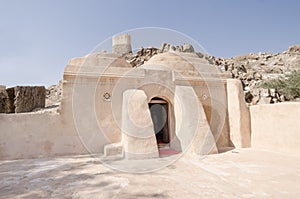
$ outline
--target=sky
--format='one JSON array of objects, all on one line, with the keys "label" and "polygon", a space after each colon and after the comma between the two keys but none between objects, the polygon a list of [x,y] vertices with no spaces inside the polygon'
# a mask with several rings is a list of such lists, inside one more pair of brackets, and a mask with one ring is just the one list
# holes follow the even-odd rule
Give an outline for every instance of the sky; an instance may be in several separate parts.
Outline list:
[{"label": "sky", "polygon": [[209,54],[220,57],[231,57],[246,54],[252,52],[268,52],[277,53],[287,50],[288,46],[300,44],[300,1],[296,0],[159,0],[148,1],[144,0],[22,0],[0,0],[0,84],[9,87],[19,85],[42,85],[49,86],[58,82],[62,77],[64,68],[71,58],[83,56],[92,51],[98,44],[116,34],[137,28],[150,27],[160,27],[178,31],[192,38],[200,44]]}]

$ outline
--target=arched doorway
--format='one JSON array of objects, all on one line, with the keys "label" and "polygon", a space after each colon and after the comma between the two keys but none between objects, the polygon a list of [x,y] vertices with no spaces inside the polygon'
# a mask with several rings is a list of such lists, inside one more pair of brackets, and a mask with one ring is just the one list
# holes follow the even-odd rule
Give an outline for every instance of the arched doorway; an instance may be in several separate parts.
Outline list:
[{"label": "arched doorway", "polygon": [[167,101],[161,98],[155,97],[149,103],[149,107],[153,124],[157,142],[158,146],[159,149],[169,147],[170,138],[169,127],[169,105]]}]

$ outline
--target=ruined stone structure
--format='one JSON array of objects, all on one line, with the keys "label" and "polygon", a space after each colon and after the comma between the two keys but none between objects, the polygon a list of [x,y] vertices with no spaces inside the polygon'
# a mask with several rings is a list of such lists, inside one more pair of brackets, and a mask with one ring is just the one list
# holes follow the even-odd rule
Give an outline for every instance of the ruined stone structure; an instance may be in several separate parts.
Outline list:
[{"label": "ruined stone structure", "polygon": [[6,90],[6,87],[1,85],[0,86],[0,113],[5,113],[7,109],[7,104],[8,104],[7,102],[8,98]]},{"label": "ruined stone structure", "polygon": [[10,88],[5,89],[7,88],[5,86],[1,86],[0,89],[0,113],[18,113],[29,112],[37,108],[44,108],[45,106],[45,87],[43,86],[18,86]]},{"label": "ruined stone structure", "polygon": [[117,35],[112,37],[112,53],[114,53],[120,55],[121,55],[132,52],[131,41],[131,36],[128,34],[123,34],[121,35]]}]

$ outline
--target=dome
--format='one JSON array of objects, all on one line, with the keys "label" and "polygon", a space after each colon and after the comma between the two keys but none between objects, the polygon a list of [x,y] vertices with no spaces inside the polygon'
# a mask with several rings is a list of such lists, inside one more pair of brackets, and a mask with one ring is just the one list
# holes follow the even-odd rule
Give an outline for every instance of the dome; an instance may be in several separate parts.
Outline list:
[{"label": "dome", "polygon": [[126,62],[126,60],[121,57],[119,55],[111,53],[101,52],[99,53],[92,53],[85,56],[84,57],[74,58],[69,61],[69,65],[91,66],[113,67],[127,67],[131,68],[131,66],[130,64]]},{"label": "dome", "polygon": [[193,71],[194,69],[193,65],[191,64],[181,56],[180,55],[176,53],[172,53],[168,52],[169,53],[164,53],[158,54],[149,59],[144,65],[147,66],[147,65],[160,66],[164,66],[177,71],[182,70],[189,70]]},{"label": "dome", "polygon": [[152,69],[154,67],[159,68],[159,66],[161,66],[166,67],[182,74],[189,75],[199,75],[199,73],[220,73],[220,71],[216,66],[209,63],[206,59],[202,58],[201,58],[195,53],[184,53],[170,52],[166,52],[168,53],[164,53],[158,54],[154,56],[146,62],[146,63],[142,66],[146,68],[151,66]]},{"label": "dome", "polygon": [[64,75],[100,75],[108,71],[114,71],[118,72],[116,71],[120,71],[119,73],[123,73],[124,69],[126,71],[131,69],[133,67],[128,63],[127,63],[125,59],[116,54],[110,53],[102,52],[100,53],[95,53],[89,54],[83,57],[75,58],[74,58],[70,60],[68,65],[65,67],[64,71]]}]

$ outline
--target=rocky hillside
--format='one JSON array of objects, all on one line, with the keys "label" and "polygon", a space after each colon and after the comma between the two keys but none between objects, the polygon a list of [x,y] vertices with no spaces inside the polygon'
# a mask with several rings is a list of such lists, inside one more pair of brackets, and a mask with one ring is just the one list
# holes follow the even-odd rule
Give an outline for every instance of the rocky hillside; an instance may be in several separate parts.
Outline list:
[{"label": "rocky hillside", "polygon": [[[140,48],[137,52],[133,53],[129,53],[122,56],[134,67],[137,67],[143,64],[147,61],[153,56],[160,53],[163,53],[171,51],[180,52],[195,53],[194,50],[193,46],[189,44],[184,44],[179,46],[175,46],[167,43],[163,43],[160,48],[149,47],[147,48]],[[201,53],[197,53],[199,54],[203,55]]]},{"label": "rocky hillside", "polygon": [[241,79],[245,93],[245,98],[248,103],[253,105],[254,104],[276,103],[279,102],[293,100],[299,100],[295,95],[295,99],[285,96],[280,92],[274,88],[263,88],[263,84],[271,80],[280,78],[284,79],[296,71],[300,71],[300,45],[296,46],[289,47],[287,51],[280,53],[275,54],[269,53],[251,53],[247,55],[230,58],[222,58],[210,57],[217,66],[223,71],[227,71],[231,72],[233,78]]},{"label": "rocky hillside", "polygon": [[62,97],[62,79],[58,84],[54,85],[51,86],[47,88],[46,93],[46,107],[55,107],[59,105],[61,101]]},{"label": "rocky hillside", "polygon": [[[245,94],[245,100],[250,105],[271,103],[275,103],[293,100],[300,101],[299,95],[294,98],[287,97],[281,92],[273,88],[263,88],[263,84],[273,79],[282,78],[286,78],[295,71],[300,71],[300,45],[289,47],[287,51],[275,54],[269,53],[251,53],[246,55],[229,58],[222,58],[201,54],[203,53],[195,52],[193,46],[189,44],[184,44],[180,46],[176,46],[165,43],[159,48],[149,47],[140,49],[136,52],[123,55],[124,58],[134,67],[138,67],[146,62],[153,56],[157,54],[171,51],[195,53],[200,57],[203,57],[220,68],[221,71],[225,72],[229,72],[232,74],[232,78],[240,79],[242,83]],[[46,106],[51,106],[56,105],[60,102],[62,94],[62,85],[60,80],[60,83],[52,86],[47,89],[46,98]]]}]

